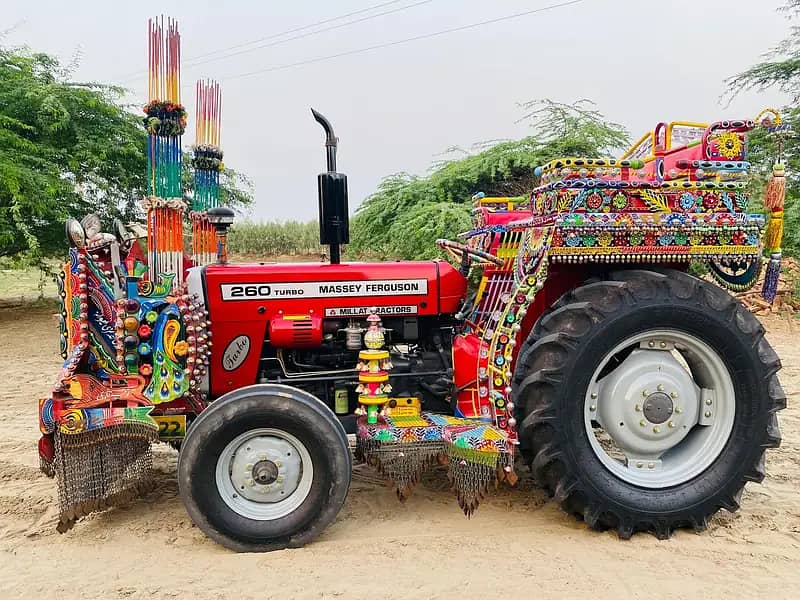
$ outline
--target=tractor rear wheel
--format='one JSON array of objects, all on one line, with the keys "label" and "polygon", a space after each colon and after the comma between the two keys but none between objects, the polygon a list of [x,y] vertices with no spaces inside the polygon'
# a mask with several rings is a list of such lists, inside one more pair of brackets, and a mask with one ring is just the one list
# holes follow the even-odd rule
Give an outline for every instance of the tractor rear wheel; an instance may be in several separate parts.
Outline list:
[{"label": "tractor rear wheel", "polygon": [[333,413],[314,396],[290,386],[265,384],[249,386],[226,395],[212,403],[191,426],[180,453],[178,469],[180,495],[192,520],[205,533],[220,544],[236,551],[266,551],[301,546],[312,540],[334,520],[346,498],[351,478],[352,460],[346,433]]},{"label": "tractor rear wheel", "polygon": [[607,280],[586,284],[566,294],[537,323],[520,351],[513,387],[521,440],[534,475],[567,511],[581,516],[594,529],[614,528],[623,539],[638,531],[653,531],[661,539],[680,527],[706,528],[708,518],[721,508],[736,511],[745,482],[764,479],[764,449],[779,446],[780,438],[776,412],[785,407],[785,395],[778,380],[779,358],[765,339],[763,327],[738,301],[716,286],[678,271],[614,271]]}]

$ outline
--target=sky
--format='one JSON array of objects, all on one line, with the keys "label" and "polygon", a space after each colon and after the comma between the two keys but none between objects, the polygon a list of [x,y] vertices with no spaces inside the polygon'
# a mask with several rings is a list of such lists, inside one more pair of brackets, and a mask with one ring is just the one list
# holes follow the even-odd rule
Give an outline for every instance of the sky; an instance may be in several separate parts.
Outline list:
[{"label": "sky", "polygon": [[[519,103],[544,98],[565,102],[589,98],[606,117],[626,126],[634,140],[662,120],[714,121],[724,118],[753,118],[762,107],[785,105],[789,99],[776,92],[744,93],[727,106],[719,98],[726,90],[724,80],[750,66],[788,34],[789,22],[777,10],[781,0],[579,0],[574,4],[425,39],[289,68],[278,67],[446,30],[558,4],[561,0],[261,0],[126,2],[103,0],[4,0],[0,31],[11,29],[0,41],[4,45],[24,45],[69,60],[80,57],[73,79],[118,83],[130,88],[129,100],[141,106],[146,102],[147,18],[161,14],[178,18],[182,38],[183,70],[183,102],[194,115],[194,83],[199,77],[219,80],[223,94],[222,146],[227,164],[249,176],[255,184],[255,203],[247,217],[257,221],[317,218],[316,174],[325,170],[324,135],[308,109],[313,106],[329,118],[340,141],[338,170],[349,175],[351,213],[374,190],[383,177],[400,171],[421,175],[452,146],[468,149],[485,140],[520,138],[531,132]],[[276,35],[380,4],[385,6],[282,36]],[[305,34],[359,19],[363,21],[310,35]],[[190,122],[183,144],[192,144],[194,125]]]}]

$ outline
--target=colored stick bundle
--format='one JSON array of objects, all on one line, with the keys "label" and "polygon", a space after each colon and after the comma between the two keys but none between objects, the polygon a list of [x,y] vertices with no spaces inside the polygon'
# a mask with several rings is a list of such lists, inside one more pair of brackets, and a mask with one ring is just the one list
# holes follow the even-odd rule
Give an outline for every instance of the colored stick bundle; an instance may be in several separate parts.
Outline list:
[{"label": "colored stick bundle", "polygon": [[192,228],[193,232],[192,253],[194,264],[202,265],[214,262],[216,255],[216,239],[214,231],[206,217],[207,211],[220,205],[220,192],[219,177],[223,167],[223,154],[219,146],[222,102],[219,84],[213,81],[198,81],[196,87],[197,100],[196,111],[196,145],[194,149],[193,164],[195,168],[193,201],[192,206]]},{"label": "colored stick bundle", "polygon": [[181,285],[183,278],[183,238],[182,217],[185,206],[183,201],[181,136],[186,127],[186,111],[180,103],[180,35],[176,20],[167,19],[166,26],[163,18],[148,21],[148,55],[149,59],[148,94],[148,104],[145,108],[144,124],[148,132],[148,168],[149,196],[145,202],[147,213],[149,276],[156,281],[162,276],[174,274],[173,288]]}]

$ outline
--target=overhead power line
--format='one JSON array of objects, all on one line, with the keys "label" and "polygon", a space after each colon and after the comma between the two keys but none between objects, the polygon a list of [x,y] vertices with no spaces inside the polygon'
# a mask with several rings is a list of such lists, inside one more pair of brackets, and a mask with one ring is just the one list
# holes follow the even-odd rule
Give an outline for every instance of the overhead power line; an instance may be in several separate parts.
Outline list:
[{"label": "overhead power line", "polygon": [[244,73],[229,77],[220,77],[224,81],[248,77],[259,74],[279,71],[335,59],[422,40],[462,31],[526,16],[582,3],[585,0],[570,0],[539,8],[504,16],[479,22],[406,38],[389,42],[338,53],[270,67]]},{"label": "overhead power line", "polygon": [[234,50],[294,33],[307,29],[329,23],[391,5],[405,0],[390,0],[348,13],[334,17],[329,18],[309,24],[280,32],[239,44],[193,56],[186,59],[188,61],[192,61],[219,53]]},{"label": "overhead power line", "polygon": [[195,67],[204,64],[217,61],[252,52],[260,49],[267,48],[300,39],[348,26],[376,18],[382,16],[406,10],[418,6],[432,2],[434,0],[420,0],[411,4],[395,8],[342,23],[337,24],[324,28],[307,32],[294,36],[259,45],[220,56],[212,56],[211,58],[188,64],[188,67]]},{"label": "overhead power line", "polygon": [[[388,0],[368,7],[291,29],[286,30],[246,42],[188,57],[183,59],[184,65],[189,67],[220,59],[200,60],[208,57],[271,40],[283,37],[287,35],[375,10],[407,0]],[[412,5],[366,17],[334,27],[335,28],[364,21],[415,6],[433,0],[426,0]],[[130,81],[148,71],[139,69],[123,75],[120,79],[123,83]],[[281,40],[263,47],[275,45],[326,31],[333,28],[327,28],[316,32],[312,32],[285,40]],[[234,53],[230,56],[241,54],[259,48]]]}]

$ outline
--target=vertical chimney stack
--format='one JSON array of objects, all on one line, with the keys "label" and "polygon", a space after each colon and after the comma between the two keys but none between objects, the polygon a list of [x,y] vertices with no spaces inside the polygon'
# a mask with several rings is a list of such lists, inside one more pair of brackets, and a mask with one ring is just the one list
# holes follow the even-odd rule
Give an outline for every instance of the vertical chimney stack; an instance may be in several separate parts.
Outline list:
[{"label": "vertical chimney stack", "polygon": [[330,247],[330,264],[336,264],[340,263],[340,245],[349,243],[349,220],[347,182],[346,175],[336,172],[336,157],[338,140],[329,121],[322,115],[312,108],[312,113],[315,119],[324,128],[326,135],[326,156],[327,172],[321,173],[318,177],[320,243]]}]

